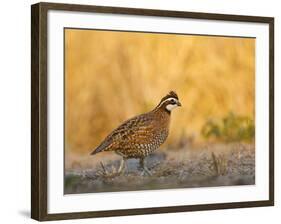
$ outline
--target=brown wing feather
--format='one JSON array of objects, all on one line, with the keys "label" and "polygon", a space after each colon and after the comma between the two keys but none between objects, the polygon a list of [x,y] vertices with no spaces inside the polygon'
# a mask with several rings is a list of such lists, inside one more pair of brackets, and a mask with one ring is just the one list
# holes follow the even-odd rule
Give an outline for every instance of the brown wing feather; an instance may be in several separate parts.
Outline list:
[{"label": "brown wing feather", "polygon": [[149,113],[143,114],[132,118],[124,122],[111,133],[105,139],[91,154],[95,154],[99,152],[106,151],[116,151],[121,148],[124,148],[130,141],[130,144],[142,144],[140,143],[150,139],[154,137],[151,131],[153,128],[153,120]]}]

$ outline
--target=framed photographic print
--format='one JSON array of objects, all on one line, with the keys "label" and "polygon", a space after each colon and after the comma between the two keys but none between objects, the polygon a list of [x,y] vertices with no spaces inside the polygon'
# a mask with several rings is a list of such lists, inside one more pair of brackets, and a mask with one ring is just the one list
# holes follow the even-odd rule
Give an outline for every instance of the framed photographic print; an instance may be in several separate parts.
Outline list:
[{"label": "framed photographic print", "polygon": [[190,12],[48,3],[32,4],[32,67],[32,200],[31,217],[39,221],[50,220],[131,215],[262,206],[272,206],[274,202],[274,18],[265,17],[215,14]]}]

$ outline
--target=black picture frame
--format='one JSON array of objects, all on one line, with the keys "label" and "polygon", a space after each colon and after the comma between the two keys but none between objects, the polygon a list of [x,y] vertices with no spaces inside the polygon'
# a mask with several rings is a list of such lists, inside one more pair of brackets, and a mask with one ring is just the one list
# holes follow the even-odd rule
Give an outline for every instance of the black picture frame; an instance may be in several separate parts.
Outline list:
[{"label": "black picture frame", "polygon": [[[31,57],[32,61],[31,66],[31,135],[32,133],[31,147],[31,218],[41,221],[50,220],[71,219],[133,215],[163,213],[222,209],[266,206],[274,206],[274,18],[270,17],[248,16],[235,15],[215,14],[196,12],[170,11],[133,8],[125,8],[83,5],[48,3],[39,3],[31,6]],[[269,109],[269,131],[270,129],[269,137],[270,141],[269,146],[269,200],[259,201],[250,201],[225,203],[162,207],[144,208],[120,210],[94,211],[70,213],[48,214],[47,205],[47,156],[48,152],[47,139],[47,126],[48,122],[47,115],[48,108],[47,91],[47,24],[47,14],[49,10],[57,10],[87,12],[89,13],[94,12],[116,14],[141,15],[144,16],[157,16],[171,18],[192,18],[208,20],[238,21],[243,22],[263,23],[269,25],[269,92],[269,100],[270,104]]]}]

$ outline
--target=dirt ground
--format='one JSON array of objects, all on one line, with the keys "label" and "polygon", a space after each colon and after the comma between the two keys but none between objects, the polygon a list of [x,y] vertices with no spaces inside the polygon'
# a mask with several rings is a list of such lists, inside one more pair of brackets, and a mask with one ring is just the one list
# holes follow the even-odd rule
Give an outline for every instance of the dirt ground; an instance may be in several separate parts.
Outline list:
[{"label": "dirt ground", "polygon": [[121,174],[116,173],[121,160],[121,158],[110,152],[101,153],[94,156],[80,156],[74,155],[67,157],[65,164],[65,194],[126,191],[146,190],[180,188],[201,187],[226,186],[241,185],[251,185],[255,184],[255,147],[251,144],[246,144],[236,143],[234,144],[216,144],[205,146],[195,149],[184,148],[177,150],[160,149],[154,153],[147,157],[145,161],[152,175],[142,175],[142,171],[139,167],[139,161],[136,159],[127,160],[127,168],[125,172]]}]

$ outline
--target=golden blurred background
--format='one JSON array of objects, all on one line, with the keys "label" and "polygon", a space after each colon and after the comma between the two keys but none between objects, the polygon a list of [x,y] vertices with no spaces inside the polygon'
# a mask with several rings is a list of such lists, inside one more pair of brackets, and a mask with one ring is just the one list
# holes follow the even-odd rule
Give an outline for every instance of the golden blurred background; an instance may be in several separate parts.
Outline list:
[{"label": "golden blurred background", "polygon": [[207,141],[202,135],[202,127],[211,119],[224,119],[229,113],[249,119],[254,121],[255,65],[255,38],[243,38],[164,34],[125,32],[90,30],[66,29],[65,34],[65,140],[66,152],[72,152],[85,154],[91,151],[115,128],[122,122],[133,116],[152,110],[170,90],[176,91],[183,106],[173,112],[169,138],[165,144],[172,147],[183,139],[190,139],[198,143]]}]

